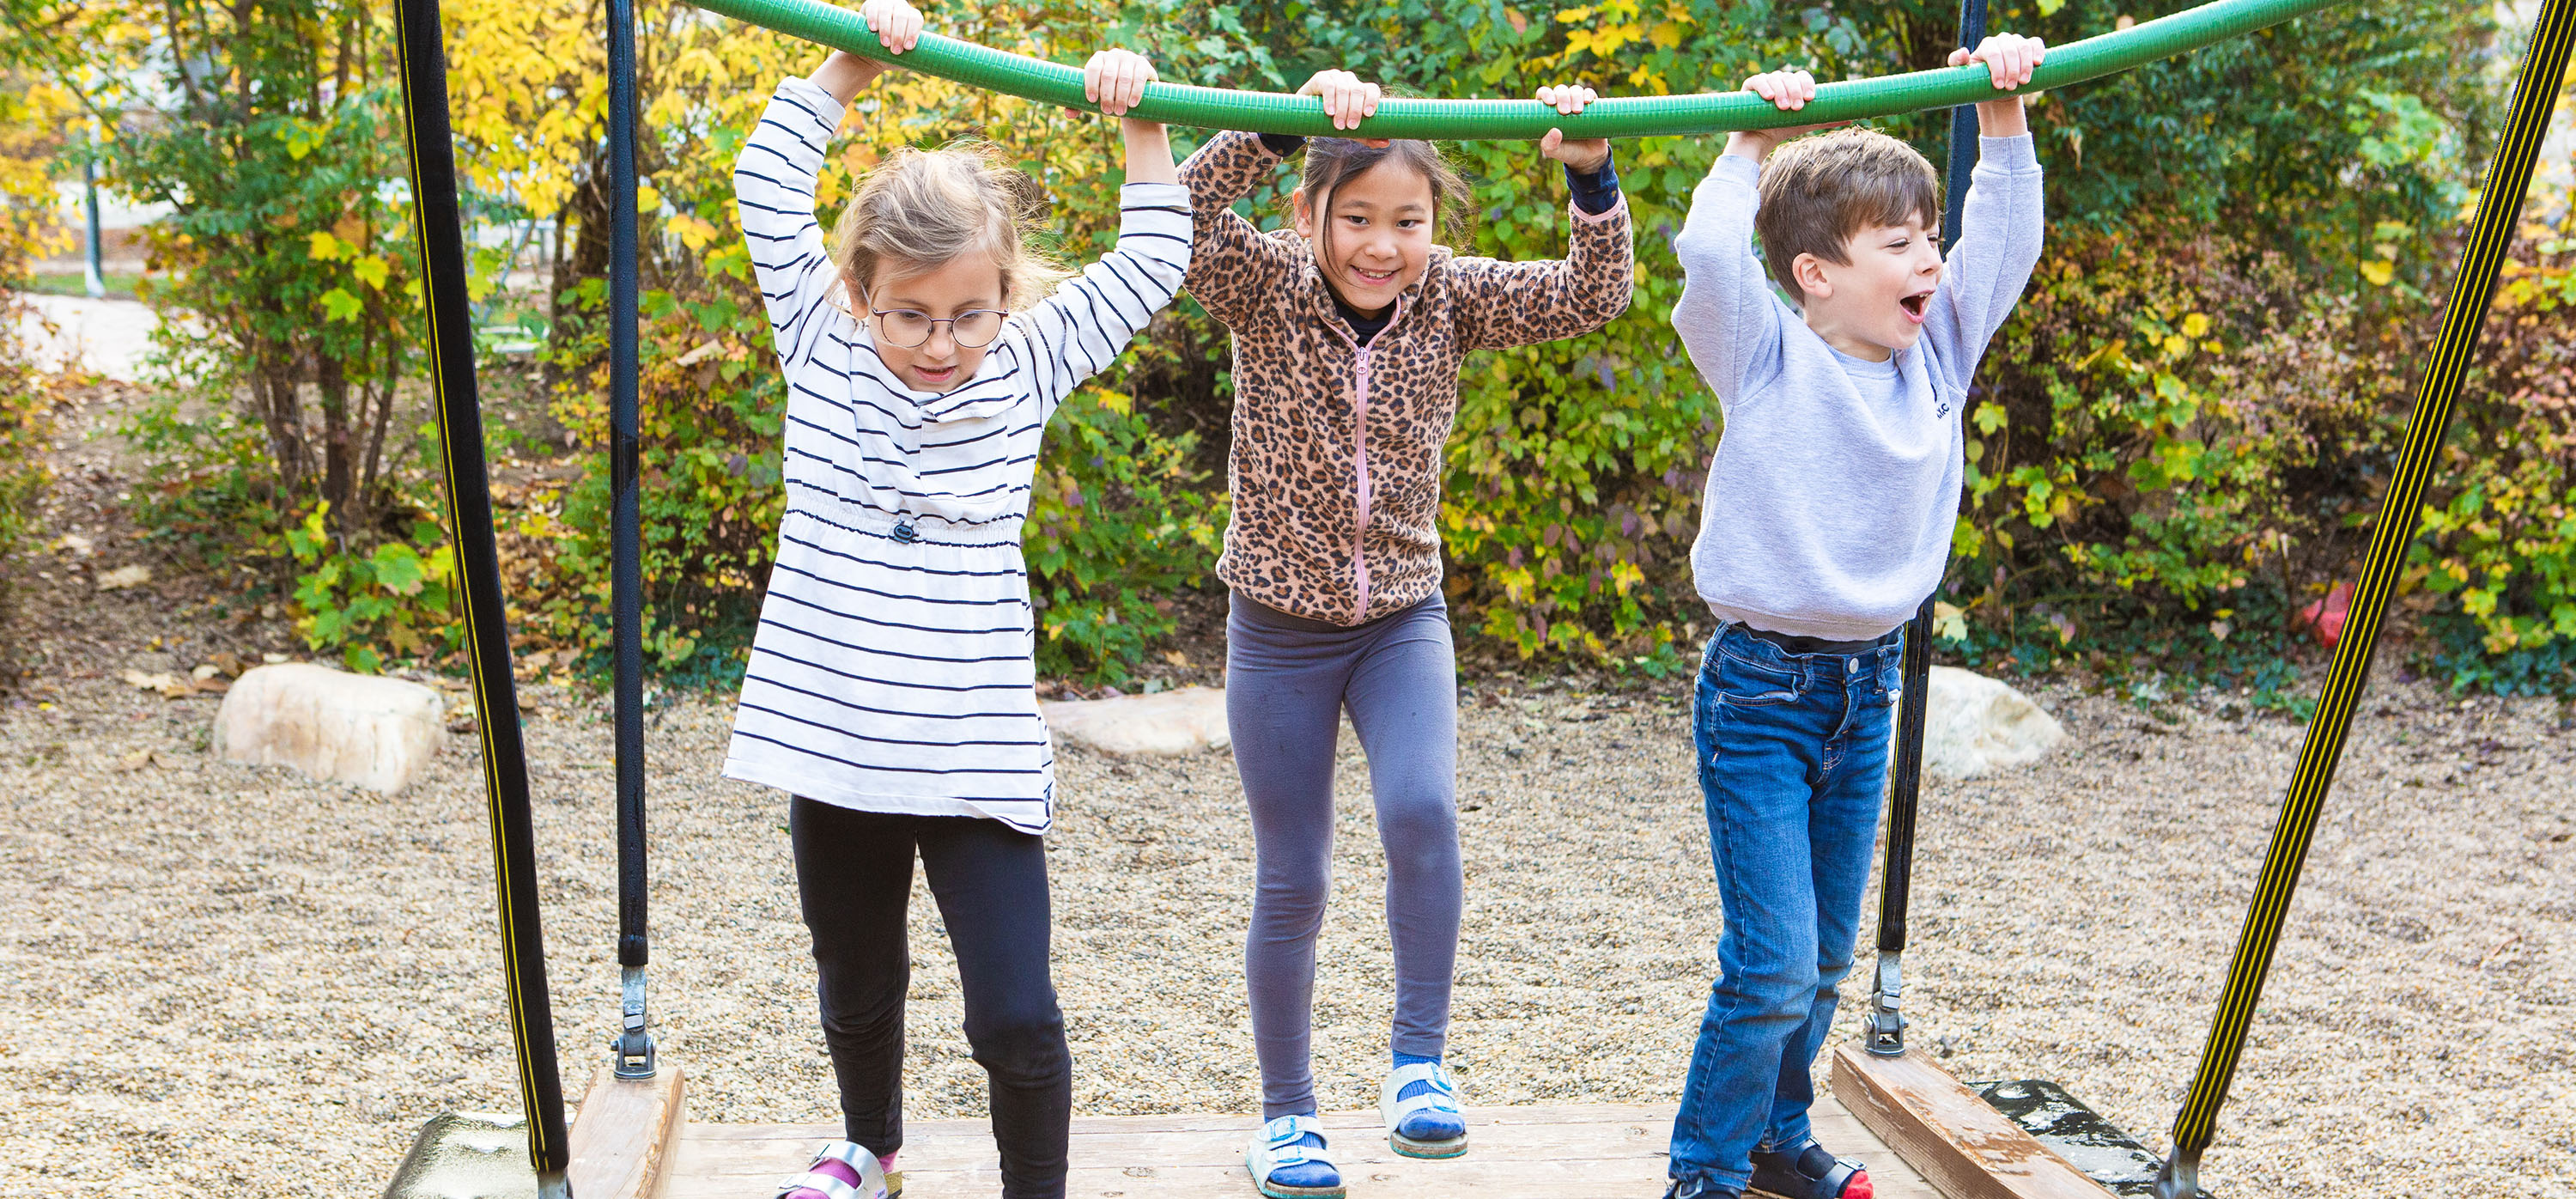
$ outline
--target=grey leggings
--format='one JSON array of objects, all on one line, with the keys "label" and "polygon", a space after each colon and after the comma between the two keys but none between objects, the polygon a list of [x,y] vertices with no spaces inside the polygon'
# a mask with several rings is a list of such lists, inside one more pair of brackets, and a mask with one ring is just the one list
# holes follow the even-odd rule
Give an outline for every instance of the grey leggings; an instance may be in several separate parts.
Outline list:
[{"label": "grey leggings", "polygon": [[1226,699],[1232,743],[1252,817],[1257,853],[1257,882],[1245,955],[1254,1038],[1262,1074],[1265,1118],[1317,1109],[1309,1042],[1317,947],[1330,882],[1334,758],[1340,715],[1346,707],[1368,762],[1379,830],[1388,864],[1386,907],[1397,981],[1391,1048],[1399,1052],[1436,1057],[1444,1052],[1463,891],[1455,806],[1456,696],[1454,653],[1445,603],[1438,595],[1355,628],[1299,618],[1237,595],[1231,598]]}]

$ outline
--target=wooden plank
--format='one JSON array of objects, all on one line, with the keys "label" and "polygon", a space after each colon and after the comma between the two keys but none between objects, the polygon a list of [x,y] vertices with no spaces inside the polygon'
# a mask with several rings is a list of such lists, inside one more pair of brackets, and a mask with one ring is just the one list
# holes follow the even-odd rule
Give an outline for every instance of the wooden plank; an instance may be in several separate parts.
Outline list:
[{"label": "wooden plank", "polygon": [[1851,1041],[1835,1050],[1831,1074],[1834,1096],[1948,1199],[2106,1199],[2110,1193],[1984,1101],[1924,1053],[1916,1052],[1897,1058],[1873,1057]]},{"label": "wooden plank", "polygon": [[[1389,1149],[1374,1111],[1329,1113],[1323,1118],[1354,1199],[1456,1199],[1539,1193],[1554,1199],[1627,1199],[1660,1193],[1665,1184],[1671,1105],[1582,1105],[1539,1108],[1468,1108],[1472,1150],[1466,1158],[1436,1162],[1402,1158]],[[1255,1193],[1239,1161],[1253,1121],[1242,1113],[1083,1117],[1074,1121],[1067,1194],[1074,1199],[1250,1199]],[[802,1169],[819,1143],[840,1135],[835,1125],[689,1125],[684,1129],[662,1199],[769,1199],[781,1179]],[[909,1123],[899,1162],[909,1199],[958,1199],[994,1193],[1000,1183],[988,1124],[980,1119]],[[1869,1161],[1877,1195],[1884,1199],[1940,1199],[1929,1185],[1832,1100],[1820,1100],[1813,1115],[1819,1137],[1842,1153]]]},{"label": "wooden plank", "polygon": [[600,1067],[579,1107],[567,1137],[572,1158],[566,1175],[574,1194],[584,1199],[657,1199],[662,1193],[683,1122],[683,1089],[681,1072],[675,1064],[663,1063],[651,1080],[619,1080],[608,1066]]},{"label": "wooden plank", "polygon": [[[1529,1106],[1470,1108],[1469,1113],[1482,1122],[1496,1126],[1637,1122],[1668,1128],[1674,1115],[1672,1105],[1632,1104]],[[1075,1116],[1070,1129],[1076,1137],[1091,1133],[1145,1133],[1219,1131],[1249,1135],[1249,1117],[1242,1113],[1178,1113],[1122,1116]],[[834,1135],[829,1124],[690,1124],[687,1135],[693,1139],[726,1140],[810,1139]],[[906,1121],[907,1137],[945,1137],[955,1135],[985,1135],[990,1125],[979,1120]],[[1349,1129],[1376,1133],[1381,1127],[1373,1111],[1328,1114],[1328,1130]]]}]

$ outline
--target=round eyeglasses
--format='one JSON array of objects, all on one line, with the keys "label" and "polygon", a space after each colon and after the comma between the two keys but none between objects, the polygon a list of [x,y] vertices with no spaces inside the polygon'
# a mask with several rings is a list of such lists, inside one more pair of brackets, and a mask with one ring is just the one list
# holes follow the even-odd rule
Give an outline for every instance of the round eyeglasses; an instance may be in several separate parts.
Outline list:
[{"label": "round eyeglasses", "polygon": [[[996,340],[1008,315],[1001,310],[971,309],[947,318],[936,318],[914,308],[875,309],[871,306],[868,311],[876,318],[879,335],[886,344],[899,348],[917,348],[927,342],[937,325],[947,324],[953,342],[961,348],[984,348]],[[862,302],[869,302],[863,289]]]}]

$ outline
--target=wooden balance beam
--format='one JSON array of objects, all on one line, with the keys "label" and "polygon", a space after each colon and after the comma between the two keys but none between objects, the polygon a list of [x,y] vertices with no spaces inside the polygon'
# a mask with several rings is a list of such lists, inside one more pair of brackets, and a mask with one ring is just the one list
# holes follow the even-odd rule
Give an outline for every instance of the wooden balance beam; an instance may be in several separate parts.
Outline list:
[{"label": "wooden balance beam", "polygon": [[1980,1097],[1920,1050],[1895,1058],[1871,1056],[1855,1042],[1846,1042],[1833,1052],[1832,1089],[1856,1118],[1948,1199],[2109,1199],[2109,1192]]},{"label": "wooden balance beam", "polygon": [[[1665,1186],[1670,1104],[1467,1108],[1473,1150],[1467,1158],[1444,1162],[1410,1160],[1391,1153],[1375,1112],[1330,1113],[1324,1118],[1353,1199],[1460,1199],[1541,1194],[1553,1199],[1653,1199]],[[664,1106],[638,1084],[596,1080],[572,1127],[577,1199],[770,1199],[783,1178],[802,1170],[818,1145],[841,1134],[835,1125],[724,1125],[678,1122],[678,1080],[666,1063],[670,1101]],[[1068,1194],[1074,1199],[1254,1199],[1240,1155],[1253,1126],[1247,1114],[1079,1117],[1072,1124]],[[909,1122],[899,1160],[908,1199],[966,1199],[994,1194],[1000,1182],[988,1122],[975,1119]],[[1939,1199],[1938,1192],[1839,1104],[1821,1098],[1813,1114],[1819,1137],[1839,1152],[1867,1160],[1880,1199]]]},{"label": "wooden balance beam", "polygon": [[665,1190],[673,1151],[681,1130],[684,1099],[681,1070],[665,1062],[652,1079],[628,1081],[615,1078],[610,1067],[599,1067],[566,1135],[571,1156],[566,1178],[576,1199],[655,1199]]}]

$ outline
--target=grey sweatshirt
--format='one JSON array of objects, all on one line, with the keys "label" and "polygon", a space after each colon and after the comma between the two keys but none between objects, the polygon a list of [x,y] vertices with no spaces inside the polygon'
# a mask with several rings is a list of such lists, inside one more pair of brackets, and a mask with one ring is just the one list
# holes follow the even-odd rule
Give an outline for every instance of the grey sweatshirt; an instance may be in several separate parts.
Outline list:
[{"label": "grey sweatshirt", "polygon": [[1722,156],[1698,188],[1676,248],[1687,286],[1671,317],[1694,363],[1721,401],[1726,424],[1708,476],[1693,563],[1696,589],[1718,618],[1776,632],[1845,642],[1877,638],[1906,621],[1938,583],[1948,558],[1965,468],[1961,410],[1981,351],[2011,310],[2038,259],[2044,234],[2042,176],[2031,137],[1981,138],[1959,242],[1952,248],[1917,344],[1880,364],[1834,350],[1772,291],[1751,247],[1760,165],[1745,157]]}]

